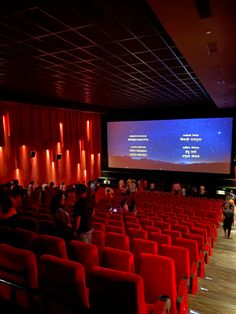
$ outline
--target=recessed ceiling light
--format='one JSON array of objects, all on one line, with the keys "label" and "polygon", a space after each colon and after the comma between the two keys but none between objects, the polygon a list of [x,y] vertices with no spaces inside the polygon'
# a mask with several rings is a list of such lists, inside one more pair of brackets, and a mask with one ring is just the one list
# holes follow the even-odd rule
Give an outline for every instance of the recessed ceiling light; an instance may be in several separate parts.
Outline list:
[{"label": "recessed ceiling light", "polygon": [[207,30],[206,33],[208,35],[212,34],[212,31],[211,30]]}]

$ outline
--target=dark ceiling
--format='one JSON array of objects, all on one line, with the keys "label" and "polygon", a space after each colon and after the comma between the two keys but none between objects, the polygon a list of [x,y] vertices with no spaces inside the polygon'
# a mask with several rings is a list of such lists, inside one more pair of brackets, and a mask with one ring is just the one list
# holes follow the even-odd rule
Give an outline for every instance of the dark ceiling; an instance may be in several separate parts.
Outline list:
[{"label": "dark ceiling", "polygon": [[154,107],[173,106],[177,105],[193,107],[197,105],[215,106],[197,77],[152,12],[145,0],[130,0],[122,1],[118,0],[50,1],[1,1],[0,10],[0,79],[2,90],[7,94],[18,93],[63,100],[73,103],[90,104],[94,110],[103,108],[106,110],[110,108]]}]

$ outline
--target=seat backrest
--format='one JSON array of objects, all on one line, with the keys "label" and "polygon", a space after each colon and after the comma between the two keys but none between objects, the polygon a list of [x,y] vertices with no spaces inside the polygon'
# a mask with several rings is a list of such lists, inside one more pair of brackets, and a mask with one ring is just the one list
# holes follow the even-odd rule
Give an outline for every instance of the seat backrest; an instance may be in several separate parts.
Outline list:
[{"label": "seat backrest", "polygon": [[177,238],[181,238],[182,236],[181,232],[180,231],[168,230],[169,229],[165,230],[164,229],[163,234],[167,234],[171,236],[172,244],[174,244],[176,239]]},{"label": "seat backrest", "polygon": [[21,228],[29,230],[34,232],[38,232],[38,221],[36,219],[32,218],[24,218],[20,220],[20,226]]},{"label": "seat backrest", "polygon": [[84,313],[84,309],[88,309],[89,305],[88,295],[86,286],[85,281],[85,274],[84,269],[82,265],[76,262],[52,256],[47,255],[43,255],[40,259],[40,271],[39,276],[43,294],[44,304],[46,306],[45,311],[47,313],[56,313],[60,314],[63,313]]},{"label": "seat backrest", "polygon": [[106,228],[105,224],[93,221],[92,226],[93,224],[93,229],[96,230],[104,231],[105,233]]},{"label": "seat backrest", "polygon": [[181,278],[185,277],[190,278],[190,260],[189,253],[188,249],[187,249],[183,247],[167,245],[163,245],[159,246],[159,255],[165,256],[171,258],[175,261],[176,275],[176,282],[178,286],[180,283]]},{"label": "seat backrest", "polygon": [[204,236],[200,235],[201,234],[187,233],[185,236],[186,239],[190,239],[195,240],[198,242],[198,246],[199,252],[202,251],[204,251]]},{"label": "seat backrest", "polygon": [[[0,278],[9,282],[17,284],[26,288],[33,288],[33,289],[38,287],[38,272],[37,263],[35,255],[31,252],[27,250],[13,247],[6,244],[0,244]],[[18,289],[15,289],[0,283],[0,298],[10,301],[12,297],[12,292],[15,291],[16,293],[16,300],[17,304],[28,307],[30,302],[29,294],[25,293]]]},{"label": "seat backrest", "polygon": [[13,233],[14,235],[14,241],[13,243],[15,247],[22,248],[28,250],[33,251],[36,241],[37,243],[38,238],[38,234],[35,232],[29,231],[24,229],[16,228]]},{"label": "seat backrest", "polygon": [[138,229],[142,229],[142,226],[138,223],[137,223],[130,222],[126,223],[126,229],[133,228]]},{"label": "seat backrest", "polygon": [[135,266],[135,272],[138,272],[139,266],[139,257],[141,253],[147,253],[154,254],[158,254],[158,244],[154,241],[141,239],[135,238],[133,240],[133,250]]},{"label": "seat backrest", "polygon": [[145,299],[147,303],[151,304],[155,304],[157,299],[162,295],[168,296],[171,300],[171,307],[170,314],[177,314],[176,307],[176,300],[177,296],[176,289],[176,280],[175,267],[174,260],[168,257],[145,253],[141,253],[140,258],[139,273],[143,279],[144,283]]},{"label": "seat backrest", "polygon": [[148,232],[148,236],[149,236],[151,232],[162,233],[161,229],[157,227],[147,226],[145,226],[144,229]]},{"label": "seat backrest", "polygon": [[172,230],[179,231],[181,232],[182,236],[188,233],[189,231],[189,227],[187,226],[182,225],[178,224],[173,226],[172,225]]},{"label": "seat backrest", "polygon": [[124,227],[124,224],[122,220],[110,219],[108,221],[108,225],[115,226]]},{"label": "seat backrest", "polygon": [[199,234],[204,236],[204,241],[207,242],[207,230],[203,228],[196,227],[192,227],[194,228],[191,228],[191,233]]},{"label": "seat backrest", "polygon": [[198,244],[196,240],[180,238],[178,238],[177,240],[176,238],[175,245],[178,246],[179,246],[187,248],[189,250],[190,260],[191,266],[193,262],[194,263],[197,263],[198,261]]},{"label": "seat backrest", "polygon": [[149,239],[153,241],[157,242],[158,245],[165,244],[171,245],[172,241],[171,243],[171,236],[167,234],[162,234],[154,232],[151,232],[149,236]]},{"label": "seat backrest", "polygon": [[129,236],[130,240],[130,248],[132,252],[133,246],[133,239],[136,238],[147,240],[148,239],[147,235],[147,231],[145,230],[138,229],[134,228],[128,228],[127,231],[127,235]]},{"label": "seat backrest", "polygon": [[106,235],[104,231],[98,230],[94,229],[96,230],[93,230],[92,235],[92,244],[96,245],[99,251],[100,251],[105,247],[105,243]]},{"label": "seat backrest", "polygon": [[106,247],[110,247],[119,249],[127,251],[131,250],[130,249],[130,245],[129,238],[127,235],[115,233],[113,232],[107,232],[106,237]]},{"label": "seat backrest", "polygon": [[154,222],[152,220],[148,219],[140,219],[139,222],[140,223],[142,227],[148,226],[152,226],[153,227],[154,226]]},{"label": "seat backrest", "polygon": [[67,252],[66,245],[64,239],[58,237],[47,235],[39,235],[38,242],[37,240],[36,250],[35,250],[37,255],[41,255],[45,254],[54,256],[62,258],[67,258]]},{"label": "seat backrest", "polygon": [[107,225],[106,230],[106,232],[113,232],[123,234],[125,234],[125,230],[124,227],[119,226]]},{"label": "seat backrest", "polygon": [[44,219],[45,220],[40,220],[38,223],[38,229],[39,233],[44,234],[51,235],[55,235],[55,226],[53,221]]},{"label": "seat backrest", "polygon": [[69,256],[70,260],[72,260],[81,264],[82,264],[85,270],[86,276],[86,280],[87,284],[89,284],[90,276],[92,268],[99,265],[99,260],[98,249],[96,245],[92,244],[85,243],[77,240],[71,240],[69,243]]},{"label": "seat backrest", "polygon": [[6,226],[0,226],[0,243],[4,243],[7,244],[12,245],[12,243],[14,240],[14,229]]},{"label": "seat backrest", "polygon": [[128,272],[134,272],[134,258],[133,254],[127,251],[116,249],[109,247],[105,247],[102,252],[101,261],[101,266],[107,268]]},{"label": "seat backrest", "polygon": [[110,213],[109,219],[114,220],[123,221],[123,216],[120,214],[112,213],[111,215]]},{"label": "seat backrest", "polygon": [[143,280],[139,275],[98,267],[92,269],[91,277],[90,300],[91,309],[93,313],[111,314],[147,314],[145,302],[144,297],[144,293]]},{"label": "seat backrest", "polygon": [[154,222],[155,226],[156,227],[157,227],[161,229],[163,231],[166,229],[171,229],[171,227],[170,223],[166,222],[162,222],[156,221]]},{"label": "seat backrest", "polygon": [[124,217],[125,221],[125,223],[138,223],[139,221],[137,217],[133,216],[129,216],[125,215]]}]

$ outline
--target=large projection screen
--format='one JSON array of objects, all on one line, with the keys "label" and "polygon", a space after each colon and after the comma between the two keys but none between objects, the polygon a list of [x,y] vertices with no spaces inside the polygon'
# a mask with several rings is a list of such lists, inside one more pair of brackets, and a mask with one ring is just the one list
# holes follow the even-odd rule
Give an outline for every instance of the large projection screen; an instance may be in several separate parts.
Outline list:
[{"label": "large projection screen", "polygon": [[142,169],[149,170],[180,171],[187,172],[198,172],[224,174],[231,174],[232,138],[233,118],[226,118],[206,118],[194,119],[160,120],[130,121],[111,122],[107,122],[108,168],[115,168]]}]

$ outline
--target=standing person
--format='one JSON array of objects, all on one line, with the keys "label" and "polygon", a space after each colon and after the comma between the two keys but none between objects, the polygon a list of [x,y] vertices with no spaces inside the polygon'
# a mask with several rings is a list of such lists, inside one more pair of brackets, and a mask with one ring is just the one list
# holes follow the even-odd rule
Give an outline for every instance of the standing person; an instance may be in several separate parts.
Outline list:
[{"label": "standing person", "polygon": [[[225,238],[228,237],[228,240],[230,238],[231,230],[234,219],[234,212],[229,202],[225,204],[225,207],[223,211],[223,218],[224,216],[223,223],[223,227],[225,235]],[[227,233],[227,237],[226,235],[226,231],[228,231]]]},{"label": "standing person", "polygon": [[0,226],[12,227],[14,228],[19,227],[19,215],[16,208],[14,206],[12,200],[7,193],[1,193],[0,198]]},{"label": "standing person", "polygon": [[64,182],[62,182],[60,186],[60,190],[64,193],[66,192],[66,186]]},{"label": "standing person", "polygon": [[60,192],[54,196],[53,197],[51,202],[50,209],[55,221],[55,229],[57,236],[64,238],[66,240],[71,238],[72,234],[71,235],[72,226],[70,220],[70,216],[69,214],[64,208],[65,197],[63,193]]},{"label": "standing person", "polygon": [[137,190],[137,189],[136,185],[135,180],[132,180],[131,184],[130,185],[130,192],[131,194],[136,192]]},{"label": "standing person", "polygon": [[89,196],[87,192],[87,188],[85,184],[79,184],[76,186],[76,190],[78,198],[77,202],[75,204],[73,214],[74,219],[73,224],[73,231],[75,236],[80,240],[83,242],[90,243],[92,242],[92,230],[93,232],[92,223],[92,218],[94,210],[94,203],[93,199]]},{"label": "standing person", "polygon": [[34,182],[35,181],[31,180],[28,186],[28,187],[27,191],[29,198],[34,190]]}]

